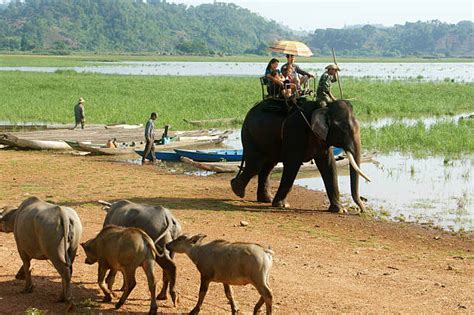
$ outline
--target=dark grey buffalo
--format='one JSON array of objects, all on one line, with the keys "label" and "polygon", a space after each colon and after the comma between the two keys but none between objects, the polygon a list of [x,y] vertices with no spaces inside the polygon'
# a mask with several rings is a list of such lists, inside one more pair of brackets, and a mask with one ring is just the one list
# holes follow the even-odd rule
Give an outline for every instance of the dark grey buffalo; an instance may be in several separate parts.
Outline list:
[{"label": "dark grey buffalo", "polygon": [[[165,245],[178,237],[181,233],[181,227],[178,221],[169,210],[161,206],[153,206],[134,203],[127,200],[121,200],[114,203],[106,210],[107,214],[103,226],[112,225],[127,227],[134,227],[139,228],[146,232],[154,242],[160,252],[162,248],[165,254],[161,257],[156,255],[156,262],[160,265],[163,270],[163,286],[157,297],[158,300],[166,300],[167,289],[169,284],[170,294],[175,307],[177,304],[177,296],[175,291],[176,271],[176,266],[172,259],[175,253],[167,251]],[[112,289],[116,272],[110,271],[107,279],[107,283],[110,290]]]},{"label": "dark grey buffalo", "polygon": [[80,241],[82,233],[82,227],[80,219],[76,212],[72,209],[45,202],[35,197],[30,197],[21,203],[19,207],[8,211],[0,216],[0,231],[8,233],[13,232],[17,246],[18,251],[23,263],[23,265],[16,277],[26,279],[25,286],[22,292],[29,293],[33,291],[33,287],[31,276],[30,263],[31,259],[50,260],[62,278],[62,282],[63,290],[59,301],[70,303],[72,300],[71,285],[72,267]]}]

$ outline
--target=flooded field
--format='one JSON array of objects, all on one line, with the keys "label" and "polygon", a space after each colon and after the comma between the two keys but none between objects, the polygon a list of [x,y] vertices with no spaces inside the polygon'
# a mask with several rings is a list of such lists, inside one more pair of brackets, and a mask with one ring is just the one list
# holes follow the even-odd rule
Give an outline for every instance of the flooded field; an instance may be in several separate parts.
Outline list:
[{"label": "flooded field", "polygon": [[[80,73],[90,73],[134,75],[212,76],[262,76],[267,63],[243,62],[98,62],[84,67],[0,67],[0,71],[54,72],[58,70],[73,70]],[[341,65],[342,69],[341,75],[359,78],[368,77],[386,80],[401,79],[416,79],[426,81],[454,80],[456,82],[474,82],[474,63],[346,63]],[[305,63],[300,65],[306,70],[321,75],[327,63]],[[285,58],[281,58],[282,63]]]},{"label": "flooded field", "polygon": [[[449,160],[442,157],[433,157],[415,158],[408,154],[394,152],[387,154],[375,153],[373,158],[374,162],[362,164],[362,169],[372,179],[372,183],[360,182],[360,194],[368,199],[367,205],[375,211],[379,217],[395,220],[430,224],[448,230],[474,230],[474,156],[467,156],[459,159]],[[300,172],[295,184],[314,190],[325,191],[324,184],[315,167],[315,171],[308,171]],[[350,198],[350,180],[347,167],[338,170],[340,191],[349,206],[353,204]],[[240,136],[240,131],[235,131],[224,144],[234,148],[241,147]],[[432,123],[445,120],[446,116],[437,119],[431,118],[416,121],[425,123],[428,128]],[[370,123],[375,126],[382,126],[388,124],[387,120],[381,120]],[[456,118],[472,115],[472,113],[467,113]]]},{"label": "flooded field", "polygon": [[[431,224],[449,230],[472,230],[474,226],[474,157],[457,160],[446,160],[440,157],[414,158],[408,155],[396,153],[390,154],[377,154],[374,158],[377,163],[364,163],[361,168],[372,179],[372,183],[367,183],[362,180],[360,184],[360,194],[368,199],[367,205],[379,213],[379,216],[396,220]],[[324,184],[320,177],[298,178],[295,184],[314,190],[324,191]],[[350,179],[347,170],[339,172],[339,189],[350,205]]]}]

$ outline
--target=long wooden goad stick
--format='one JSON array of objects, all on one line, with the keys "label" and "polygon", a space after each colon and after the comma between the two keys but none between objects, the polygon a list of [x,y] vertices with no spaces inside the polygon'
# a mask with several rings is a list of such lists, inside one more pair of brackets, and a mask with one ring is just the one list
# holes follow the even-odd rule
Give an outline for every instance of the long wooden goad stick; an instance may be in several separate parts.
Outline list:
[{"label": "long wooden goad stick", "polygon": [[[338,71],[336,71],[336,77],[338,84],[340,92],[341,98],[342,100],[343,98],[343,93],[340,80],[338,73]],[[337,65],[336,57],[335,54],[335,50],[336,49],[332,48],[332,52],[334,64]]]}]

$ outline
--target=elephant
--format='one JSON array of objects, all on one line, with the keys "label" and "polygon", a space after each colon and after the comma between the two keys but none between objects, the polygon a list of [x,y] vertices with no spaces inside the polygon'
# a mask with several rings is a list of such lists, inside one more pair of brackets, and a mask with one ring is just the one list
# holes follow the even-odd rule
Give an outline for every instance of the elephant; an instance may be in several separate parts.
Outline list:
[{"label": "elephant", "polygon": [[[245,195],[245,189],[250,180],[258,174],[257,201],[262,202],[271,202],[274,207],[286,208],[291,206],[286,200],[302,163],[314,159],[323,179],[330,204],[327,211],[334,212],[346,212],[340,201],[335,160],[331,146],[340,147],[345,151],[350,163],[350,181],[352,197],[362,213],[366,208],[359,195],[359,175],[370,181],[368,177],[360,170],[361,145],[359,124],[354,115],[352,104],[347,100],[337,100],[322,108],[315,101],[306,100],[296,103],[286,116],[280,112],[268,110],[269,106],[275,108],[275,100],[263,100],[250,109],[244,120],[241,131],[241,139],[243,147],[243,158],[241,168],[236,177],[231,180],[231,187],[234,193],[242,199]],[[269,188],[269,174],[278,162],[283,162],[284,167],[278,191],[273,198]]]}]

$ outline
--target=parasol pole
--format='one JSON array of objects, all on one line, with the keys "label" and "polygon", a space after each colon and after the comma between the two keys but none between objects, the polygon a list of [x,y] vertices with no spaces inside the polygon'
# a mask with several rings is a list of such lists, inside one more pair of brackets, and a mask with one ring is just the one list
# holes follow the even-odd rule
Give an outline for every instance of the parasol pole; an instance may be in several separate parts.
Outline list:
[{"label": "parasol pole", "polygon": [[[342,100],[343,98],[343,93],[340,80],[338,73],[338,71],[336,71],[336,77],[338,84],[340,92],[341,98]],[[332,47],[332,52],[334,64],[337,65],[336,57],[335,53],[335,49],[333,48]]]}]

